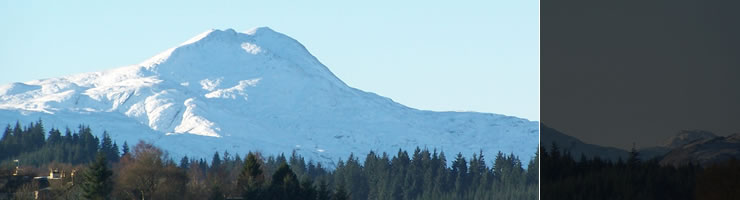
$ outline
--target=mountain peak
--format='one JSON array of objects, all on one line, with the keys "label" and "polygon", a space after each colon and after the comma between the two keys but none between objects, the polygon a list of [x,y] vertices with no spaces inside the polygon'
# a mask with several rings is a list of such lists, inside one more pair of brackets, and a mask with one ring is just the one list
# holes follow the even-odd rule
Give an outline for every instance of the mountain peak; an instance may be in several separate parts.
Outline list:
[{"label": "mountain peak", "polygon": [[232,36],[237,36],[237,32],[233,29],[229,28],[224,30],[216,29],[211,29],[203,32],[187,40],[179,45],[179,46],[183,46],[201,41],[201,40],[205,40],[217,38],[222,38]]},{"label": "mountain peak", "polygon": [[277,32],[270,28],[266,26],[262,26],[264,27],[256,27],[248,30],[243,33],[250,35],[267,34],[272,34],[277,33]]},{"label": "mountain peak", "polygon": [[[295,39],[266,27],[257,27],[244,32],[238,32],[233,29],[212,29],[201,33],[187,40],[178,46],[167,50],[139,64],[152,72],[182,81],[187,81],[202,78],[203,75],[208,76],[241,76],[259,74],[271,70],[288,70],[292,72],[312,74],[311,76],[325,77],[336,83],[341,82],[302,45]],[[280,69],[275,68],[265,69],[267,62],[272,63],[279,62]]]},{"label": "mountain peak", "polygon": [[479,113],[443,112],[422,111],[406,107],[387,98],[347,86],[295,39],[266,27],[260,27],[244,32],[214,29],[206,31],[140,64],[109,70],[0,86],[0,123],[29,122],[41,119],[55,127],[75,126],[79,124],[89,125],[96,130],[107,130],[117,142],[145,140],[153,142],[164,149],[182,156],[207,157],[211,151],[227,151],[243,154],[250,150],[264,152],[269,155],[292,150],[316,161],[330,162],[353,152],[360,156],[371,149],[386,152],[417,147],[442,148],[446,151],[470,155],[480,150],[491,156],[497,151],[514,153],[524,160],[529,160],[537,148],[538,123],[507,116]]},{"label": "mountain peak", "polygon": [[680,147],[687,144],[702,140],[709,139],[717,137],[714,133],[708,131],[700,130],[682,130],[675,135],[669,138],[664,142],[663,147],[674,148]]}]

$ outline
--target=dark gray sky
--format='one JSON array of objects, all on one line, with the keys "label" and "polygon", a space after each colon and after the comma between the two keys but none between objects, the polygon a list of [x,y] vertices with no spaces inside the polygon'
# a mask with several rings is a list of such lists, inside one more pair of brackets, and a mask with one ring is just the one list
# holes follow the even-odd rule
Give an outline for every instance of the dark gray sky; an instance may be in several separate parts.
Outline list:
[{"label": "dark gray sky", "polygon": [[541,121],[549,126],[589,143],[629,149],[634,141],[638,147],[655,146],[681,129],[699,129],[712,131],[720,135],[740,132],[740,38],[740,3],[733,1],[716,2],[680,0],[633,0],[623,1],[547,0],[541,2]]}]

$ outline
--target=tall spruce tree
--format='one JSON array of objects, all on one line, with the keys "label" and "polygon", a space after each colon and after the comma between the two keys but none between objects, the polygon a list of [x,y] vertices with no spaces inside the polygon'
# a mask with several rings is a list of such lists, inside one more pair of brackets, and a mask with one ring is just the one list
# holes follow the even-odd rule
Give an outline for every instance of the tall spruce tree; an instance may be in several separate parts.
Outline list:
[{"label": "tall spruce tree", "polygon": [[83,179],[82,185],[81,187],[83,191],[83,197],[87,199],[99,200],[102,199],[108,199],[110,194],[112,190],[112,180],[111,182],[112,171],[108,169],[106,159],[104,153],[101,152],[97,154],[96,159],[82,175]]},{"label": "tall spruce tree", "polygon": [[291,200],[302,199],[299,182],[296,176],[285,162],[283,162],[273,175],[272,180],[270,184],[270,195],[266,198],[277,200]]},{"label": "tall spruce tree", "polygon": [[258,160],[257,156],[253,153],[249,152],[247,156],[244,166],[237,180],[237,186],[241,193],[244,199],[261,199],[263,198],[262,194],[264,181],[264,176],[261,165]]},{"label": "tall spruce tree", "polygon": [[109,134],[105,130],[103,133],[103,138],[100,145],[100,149],[105,155],[107,159],[111,162],[117,162],[119,159],[119,155],[120,155],[117,147],[112,141]]},{"label": "tall spruce tree", "polygon": [[332,196],[332,200],[349,200],[350,198],[350,196],[346,190],[344,184],[340,184],[336,187],[336,191],[335,192]]},{"label": "tall spruce tree", "polygon": [[212,170],[215,170],[221,167],[221,165],[222,161],[218,152],[215,152],[212,158],[211,167]]},{"label": "tall spruce tree", "polygon": [[179,167],[179,168],[184,169],[188,169],[190,165],[190,161],[188,157],[186,156],[185,156],[180,160]]},{"label": "tall spruce tree", "polygon": [[527,168],[527,183],[530,184],[538,184],[539,180],[539,147],[537,152],[535,152],[535,157],[531,160],[530,161]]},{"label": "tall spruce tree", "polygon": [[125,140],[122,148],[122,152],[121,156],[125,156],[125,155],[129,154],[130,148],[129,150],[129,146]]},{"label": "tall spruce tree", "polygon": [[632,147],[629,153],[629,158],[628,156],[627,164],[631,167],[633,167],[639,164],[640,163],[639,154],[635,146],[635,143],[633,143]]},{"label": "tall spruce tree", "polygon": [[61,133],[58,129],[56,129],[52,128],[49,132],[49,135],[47,139],[47,143],[50,144],[57,144],[61,143],[62,138]]}]

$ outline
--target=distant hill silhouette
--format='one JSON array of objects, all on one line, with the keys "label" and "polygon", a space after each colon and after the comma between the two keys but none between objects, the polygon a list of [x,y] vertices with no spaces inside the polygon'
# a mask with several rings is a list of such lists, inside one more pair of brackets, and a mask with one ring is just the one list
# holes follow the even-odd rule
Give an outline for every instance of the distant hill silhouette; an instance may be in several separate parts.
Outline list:
[{"label": "distant hill silhouette", "polygon": [[574,137],[570,136],[548,126],[543,123],[541,126],[541,144],[543,148],[550,149],[553,143],[557,144],[558,148],[564,151],[569,151],[574,158],[579,158],[582,153],[584,155],[588,158],[592,158],[598,156],[603,159],[616,160],[620,157],[624,160],[629,155],[628,151],[612,147],[606,147],[585,143]]}]

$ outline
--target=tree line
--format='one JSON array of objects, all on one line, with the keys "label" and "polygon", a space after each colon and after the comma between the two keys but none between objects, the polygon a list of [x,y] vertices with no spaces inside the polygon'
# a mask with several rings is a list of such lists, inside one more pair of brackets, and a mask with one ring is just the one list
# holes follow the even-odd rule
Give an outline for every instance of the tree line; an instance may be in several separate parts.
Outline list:
[{"label": "tree line", "polygon": [[620,158],[615,161],[604,159],[598,157],[588,158],[582,154],[578,160],[566,150],[561,150],[556,143],[552,143],[551,150],[541,149],[541,194],[548,199],[671,199],[679,200],[684,199],[736,199],[740,194],[740,162],[734,159],[708,166],[700,166],[692,164],[681,166],[664,166],[659,164],[659,158],[647,160],[641,160],[638,152],[633,148],[628,157],[624,159]]},{"label": "tree line", "polygon": [[[120,156],[119,145],[112,140],[107,132],[102,133],[102,139],[94,135],[89,127],[81,125],[74,131],[68,128],[65,129],[63,135],[60,129],[52,128],[48,133],[47,138],[42,121],[40,121],[30,123],[26,126],[21,126],[20,122],[16,122],[15,126],[7,125],[0,140],[0,165],[5,166],[13,165],[12,160],[22,160],[23,164],[37,166],[46,163],[56,162],[65,163],[76,165],[91,162],[98,151],[105,153],[108,159],[113,162],[117,162]],[[123,148],[124,153],[129,149],[128,145],[124,143]]]},{"label": "tree line", "polygon": [[22,160],[26,169],[21,172],[29,176],[48,174],[48,168],[57,168],[66,172],[78,171],[76,176],[65,176],[60,181],[49,180],[51,187],[43,194],[52,199],[227,199],[232,198],[255,199],[409,199],[536,199],[538,192],[538,155],[525,165],[513,154],[506,155],[500,152],[489,162],[481,151],[467,160],[460,152],[453,158],[451,167],[444,152],[417,148],[411,153],[400,149],[394,154],[371,152],[362,159],[352,154],[345,160],[339,160],[333,167],[326,167],[320,162],[309,161],[294,152],[288,155],[265,156],[258,152],[250,152],[244,156],[227,152],[217,152],[209,159],[184,157],[177,162],[164,151],[150,143],[140,141],[130,149],[125,141],[120,152],[118,146],[105,131],[101,138],[95,137],[89,127],[81,125],[75,130],[65,129],[63,135],[59,129],[52,128],[46,137],[42,122],[38,121],[23,127],[18,123],[13,126],[8,125],[0,142],[0,161],[3,167],[0,171],[0,181],[5,178],[9,184],[0,186],[0,194],[19,197],[28,197],[29,191],[41,189],[37,183],[10,175],[13,160]]}]

